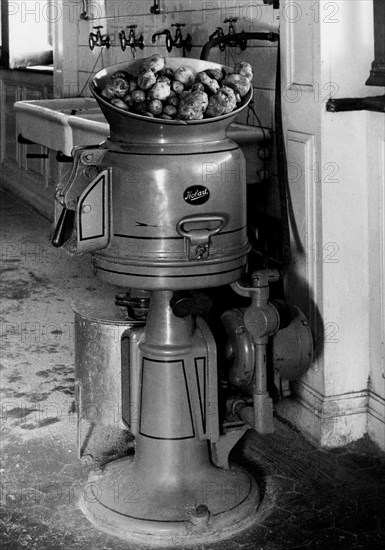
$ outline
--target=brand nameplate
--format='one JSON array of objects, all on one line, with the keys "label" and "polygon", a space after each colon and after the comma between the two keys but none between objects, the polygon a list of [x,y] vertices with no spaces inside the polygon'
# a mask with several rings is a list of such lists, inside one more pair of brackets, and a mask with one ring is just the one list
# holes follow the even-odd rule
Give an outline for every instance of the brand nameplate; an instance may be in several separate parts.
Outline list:
[{"label": "brand nameplate", "polygon": [[209,200],[210,194],[209,189],[203,186],[199,185],[195,185],[187,188],[184,192],[184,199],[188,204],[195,205],[199,205],[203,204]]}]

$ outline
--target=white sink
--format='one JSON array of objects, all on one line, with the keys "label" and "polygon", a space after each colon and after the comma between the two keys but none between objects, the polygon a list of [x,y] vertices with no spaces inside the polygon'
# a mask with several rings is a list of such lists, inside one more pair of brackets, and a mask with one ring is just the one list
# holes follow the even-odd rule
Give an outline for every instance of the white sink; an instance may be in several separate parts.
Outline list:
[{"label": "white sink", "polygon": [[95,101],[96,109],[90,109],[86,111],[80,112],[75,115],[70,117],[69,122],[72,132],[74,146],[79,145],[96,145],[102,142],[108,137],[110,129],[108,124],[103,114],[97,104],[96,99]]},{"label": "white sink", "polygon": [[86,142],[74,142],[73,131],[68,122],[75,114],[82,117],[86,116],[91,121],[97,119],[104,122],[104,130],[103,137],[98,141],[102,141],[108,134],[109,128],[95,100],[91,98],[63,98],[63,99],[21,101],[14,103],[16,114],[17,133],[21,135],[28,140],[56,151],[60,151],[67,156],[71,156],[71,151],[75,145],[83,144]]},{"label": "white sink", "polygon": [[[109,134],[109,127],[95,99],[91,98],[62,98],[64,99],[21,101],[15,103],[17,130],[24,138],[54,150],[60,151],[65,155],[70,156],[74,146],[83,145],[97,145],[106,139]],[[242,124],[234,123],[229,127],[228,136],[240,145],[246,157],[247,175],[247,183],[255,183],[257,171],[260,167],[261,162],[258,156],[258,150],[264,138],[263,132],[259,128]]]}]

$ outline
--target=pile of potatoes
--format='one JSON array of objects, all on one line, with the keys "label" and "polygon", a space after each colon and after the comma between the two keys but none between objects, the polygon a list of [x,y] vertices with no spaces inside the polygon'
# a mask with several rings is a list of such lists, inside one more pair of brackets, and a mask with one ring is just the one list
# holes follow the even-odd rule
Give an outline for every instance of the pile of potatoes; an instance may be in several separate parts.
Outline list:
[{"label": "pile of potatoes", "polygon": [[139,76],[135,76],[125,71],[115,72],[100,94],[117,108],[146,116],[170,120],[178,119],[188,121],[221,116],[231,112],[241,106],[243,97],[249,92],[253,75],[251,65],[246,62],[240,62],[234,67],[233,72],[226,72],[221,68],[208,69],[194,74],[190,68],[182,66],[175,70],[166,67],[164,58],[159,55],[154,55],[143,60]]}]

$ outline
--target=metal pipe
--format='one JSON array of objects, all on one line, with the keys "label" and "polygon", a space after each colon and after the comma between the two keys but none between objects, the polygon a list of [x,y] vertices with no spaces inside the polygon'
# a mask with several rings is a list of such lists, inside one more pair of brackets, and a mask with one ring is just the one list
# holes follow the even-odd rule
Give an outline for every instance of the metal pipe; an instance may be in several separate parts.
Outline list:
[{"label": "metal pipe", "polygon": [[89,6],[88,5],[88,0],[82,0],[82,11],[80,15],[80,18],[84,20],[88,20],[90,19],[88,11]]},{"label": "metal pipe", "polygon": [[253,392],[253,411],[254,413],[253,426],[257,433],[264,434],[273,432],[273,405],[272,400],[267,389],[267,376],[266,353],[267,347],[265,343],[259,343],[255,342],[255,376]]},{"label": "metal pipe", "polygon": [[222,36],[218,36],[214,38],[205,44],[202,50],[200,58],[202,60],[207,60],[211,49],[216,46],[220,44],[225,44],[236,41],[243,40],[245,41],[250,40],[267,40],[273,42],[279,41],[279,34],[272,32],[267,33],[265,32],[241,32],[233,34]]},{"label": "metal pipe", "polygon": [[255,368],[256,366],[255,374],[254,389],[254,393],[259,394],[267,394],[267,380],[266,357],[266,344],[262,343],[256,343],[255,346]]},{"label": "metal pipe", "polygon": [[288,172],[287,159],[282,114],[281,79],[280,47],[278,45],[276,78],[275,97],[275,129],[277,156],[278,182],[282,233],[281,232],[282,246],[282,264],[280,268],[281,278],[285,275],[288,270],[291,260],[290,226],[288,201],[290,200],[290,194]]}]

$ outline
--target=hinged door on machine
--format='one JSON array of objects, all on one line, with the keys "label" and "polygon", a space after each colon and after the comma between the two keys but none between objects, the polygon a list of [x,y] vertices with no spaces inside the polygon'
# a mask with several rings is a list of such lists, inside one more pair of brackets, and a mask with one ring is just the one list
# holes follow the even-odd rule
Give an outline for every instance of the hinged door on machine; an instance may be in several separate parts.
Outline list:
[{"label": "hinged door on machine", "polygon": [[77,237],[77,253],[81,254],[95,251],[104,248],[109,244],[110,238],[111,214],[110,210],[111,200],[111,169],[107,168],[98,174],[98,175],[88,186],[83,192],[79,198],[76,213]]}]

